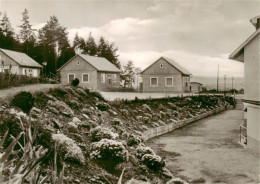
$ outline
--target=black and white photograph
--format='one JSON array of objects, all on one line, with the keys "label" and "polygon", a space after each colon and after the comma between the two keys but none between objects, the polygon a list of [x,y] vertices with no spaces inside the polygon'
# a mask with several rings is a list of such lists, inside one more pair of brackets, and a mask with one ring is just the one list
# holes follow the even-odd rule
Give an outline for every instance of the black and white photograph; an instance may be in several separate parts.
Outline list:
[{"label": "black and white photograph", "polygon": [[260,184],[260,0],[0,0],[0,184]]}]

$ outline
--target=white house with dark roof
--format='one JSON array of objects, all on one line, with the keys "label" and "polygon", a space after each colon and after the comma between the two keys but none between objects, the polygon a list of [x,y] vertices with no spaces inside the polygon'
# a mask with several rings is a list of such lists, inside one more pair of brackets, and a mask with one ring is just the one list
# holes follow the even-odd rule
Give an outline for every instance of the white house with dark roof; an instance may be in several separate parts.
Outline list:
[{"label": "white house with dark roof", "polygon": [[24,53],[14,51],[3,49],[0,48],[0,72],[2,73],[8,71],[13,74],[24,75],[36,77],[39,77],[40,75],[40,71],[42,67],[42,66],[30,57]]},{"label": "white house with dark roof", "polygon": [[245,41],[231,54],[229,58],[235,60],[239,61],[244,63],[244,98],[243,102],[244,104],[244,108],[248,112],[245,112],[246,120],[246,141],[243,141],[243,143],[246,143],[249,148],[252,148],[260,152],[260,15],[250,20],[251,23],[255,26],[256,30],[249,38]]},{"label": "white house with dark roof", "polygon": [[101,57],[92,56],[80,54],[77,54],[57,70],[60,72],[61,79],[61,83],[64,84],[70,84],[73,79],[78,78],[80,82],[79,85],[90,89],[105,90],[113,88],[118,88],[120,85],[120,74],[121,70],[119,69],[114,65],[106,59]]},{"label": "white house with dark roof", "polygon": [[176,62],[174,60],[163,57],[161,57],[158,59],[149,66],[144,70],[141,73],[143,83],[142,84],[142,91],[145,92],[172,92],[177,93],[190,92],[190,81],[191,73],[184,68]]}]

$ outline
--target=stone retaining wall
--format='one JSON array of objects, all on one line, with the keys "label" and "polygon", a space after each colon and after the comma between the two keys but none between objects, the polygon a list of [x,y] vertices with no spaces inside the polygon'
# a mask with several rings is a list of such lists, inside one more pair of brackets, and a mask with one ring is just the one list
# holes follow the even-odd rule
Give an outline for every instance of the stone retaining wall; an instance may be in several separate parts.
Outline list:
[{"label": "stone retaining wall", "polygon": [[222,106],[215,109],[200,115],[193,117],[192,118],[178,121],[172,123],[167,125],[154,128],[151,128],[144,132],[143,133],[142,137],[144,141],[146,141],[150,139],[167,133],[176,129],[187,125],[193,122],[218,113],[223,111],[226,109],[225,106]]}]

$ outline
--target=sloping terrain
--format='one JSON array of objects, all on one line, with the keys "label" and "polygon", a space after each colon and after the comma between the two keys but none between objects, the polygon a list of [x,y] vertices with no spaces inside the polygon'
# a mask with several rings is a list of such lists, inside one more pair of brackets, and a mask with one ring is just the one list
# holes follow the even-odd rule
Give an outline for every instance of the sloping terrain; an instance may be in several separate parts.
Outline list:
[{"label": "sloping terrain", "polygon": [[[126,101],[106,102],[99,93],[90,91],[79,87],[64,86],[58,88],[52,89],[45,93],[37,92],[33,94],[32,109],[26,109],[30,100],[23,98],[15,98],[10,104],[4,103],[0,108],[0,137],[8,130],[7,138],[3,146],[5,149],[9,145],[13,138],[17,136],[26,126],[32,126],[34,132],[37,126],[38,131],[35,143],[36,144],[48,149],[46,156],[40,165],[42,176],[51,175],[53,162],[55,155],[57,151],[57,172],[60,173],[64,170],[64,183],[117,183],[119,176],[124,168],[123,183],[133,178],[152,183],[165,183],[173,177],[165,167],[164,160],[151,149],[147,147],[141,138],[142,132],[150,128],[160,126],[180,120],[198,115],[223,105],[225,100],[220,96],[208,96],[180,97],[157,99],[153,99]],[[10,173],[11,167],[5,167],[4,176],[8,177]],[[1,153],[5,150],[1,148]],[[19,151],[19,145],[16,149]]]}]

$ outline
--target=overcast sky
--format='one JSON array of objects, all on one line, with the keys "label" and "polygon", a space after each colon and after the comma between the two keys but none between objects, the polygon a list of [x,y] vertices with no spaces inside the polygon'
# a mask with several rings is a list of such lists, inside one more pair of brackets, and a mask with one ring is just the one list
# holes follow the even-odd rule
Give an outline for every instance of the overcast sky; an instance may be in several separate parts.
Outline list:
[{"label": "overcast sky", "polygon": [[243,63],[238,62],[227,59],[229,54],[233,51],[256,30],[248,20],[260,14],[260,0],[183,0],[161,1],[133,1],[121,0],[105,1],[41,0],[29,0],[25,1],[19,0],[0,0],[0,12],[6,12],[11,22],[14,29],[18,31],[17,25],[21,25],[22,13],[26,7],[29,11],[30,21],[36,29],[42,27],[51,15],[56,15],[60,23],[68,28],[69,34],[69,39],[72,41],[77,31],[80,36],[87,38],[90,31],[97,41],[101,35],[110,41],[115,43],[119,50],[121,64],[124,65],[128,60],[132,60],[137,67],[145,68],[161,56],[163,56],[173,59],[188,70],[195,76],[216,76],[217,72],[217,65],[220,64],[220,76],[243,76]]}]

